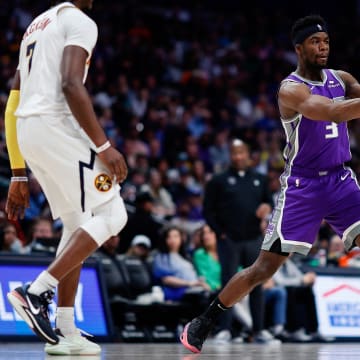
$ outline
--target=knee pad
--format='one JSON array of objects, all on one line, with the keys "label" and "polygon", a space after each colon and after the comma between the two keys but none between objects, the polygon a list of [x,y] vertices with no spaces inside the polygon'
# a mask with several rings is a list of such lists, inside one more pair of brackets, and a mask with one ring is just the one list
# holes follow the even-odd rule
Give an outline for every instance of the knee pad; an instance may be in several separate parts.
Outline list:
[{"label": "knee pad", "polygon": [[93,216],[88,221],[81,225],[81,228],[87,232],[95,241],[99,247],[112,236],[116,235],[122,230],[126,223],[128,218],[127,213],[122,199],[119,195],[114,197],[106,203],[101,205],[93,210]]},{"label": "knee pad", "polygon": [[73,233],[84,223],[85,223],[91,219],[91,212],[78,213],[72,212],[74,213],[70,213],[64,214],[60,216],[63,226],[62,235],[59,243],[57,249],[56,255],[57,257],[69,241]]}]

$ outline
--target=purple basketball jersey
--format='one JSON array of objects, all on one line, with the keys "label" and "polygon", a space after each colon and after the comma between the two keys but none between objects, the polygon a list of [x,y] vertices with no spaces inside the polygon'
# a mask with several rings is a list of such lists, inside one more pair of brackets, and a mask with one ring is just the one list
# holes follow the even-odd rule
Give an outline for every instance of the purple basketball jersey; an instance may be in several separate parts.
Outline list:
[{"label": "purple basketball jersey", "polygon": [[[350,160],[351,156],[347,126],[345,122],[338,124],[328,121],[313,121],[300,114],[292,119],[281,120],[287,136],[287,144],[284,150],[284,155],[287,165],[303,168],[318,170],[324,170],[333,168],[342,164]],[[324,69],[322,73],[323,81],[321,82],[311,81],[300,76],[294,72],[287,77],[284,81],[289,81],[302,83],[308,86],[312,94],[324,96],[335,101],[342,101],[345,97],[345,86],[341,78],[337,76],[335,70]]]},{"label": "purple basketball jersey", "polygon": [[[328,121],[315,121],[307,118],[301,114],[297,114],[293,119],[281,119],[287,138],[287,144],[284,150],[286,164],[284,172],[280,178],[281,189],[267,229],[262,248],[269,251],[280,238],[281,250],[285,252],[296,252],[306,255],[310,249],[317,236],[321,222],[325,220],[342,239],[345,245],[346,249],[350,249],[356,236],[360,233],[360,189],[354,172],[349,168],[344,167],[344,163],[351,158],[349,141],[346,122],[338,124]],[[322,73],[323,82],[315,82],[305,79],[294,73],[288,76],[284,81],[289,81],[307,84],[312,94],[321,95],[337,101],[342,101],[345,97],[345,86],[334,70],[324,69]]]}]

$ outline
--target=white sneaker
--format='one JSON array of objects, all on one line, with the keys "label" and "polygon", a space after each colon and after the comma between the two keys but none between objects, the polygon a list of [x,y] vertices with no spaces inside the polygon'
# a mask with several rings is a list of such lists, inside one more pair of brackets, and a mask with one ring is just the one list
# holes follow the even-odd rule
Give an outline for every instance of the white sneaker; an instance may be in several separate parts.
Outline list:
[{"label": "white sneaker", "polygon": [[301,328],[295,331],[296,332],[291,333],[290,340],[290,341],[299,342],[308,342],[312,341],[312,336],[311,336],[307,334],[306,333],[304,328]]},{"label": "white sneaker", "polygon": [[282,343],[281,342],[280,340],[275,338],[270,332],[264,329],[260,331],[254,336],[254,343],[269,344],[277,345]]},{"label": "white sneaker", "polygon": [[221,330],[214,336],[213,341],[213,342],[218,345],[231,343],[230,342],[232,337],[231,335],[231,332],[228,330]]},{"label": "white sneaker", "polygon": [[65,336],[61,333],[59,329],[55,329],[55,333],[56,333],[59,339],[59,344],[54,345],[46,343],[44,351],[48,354],[53,355],[97,355],[101,353],[101,347],[97,344],[88,340],[86,337],[82,336],[82,332],[83,334],[90,335],[77,328],[75,334],[65,335]]}]

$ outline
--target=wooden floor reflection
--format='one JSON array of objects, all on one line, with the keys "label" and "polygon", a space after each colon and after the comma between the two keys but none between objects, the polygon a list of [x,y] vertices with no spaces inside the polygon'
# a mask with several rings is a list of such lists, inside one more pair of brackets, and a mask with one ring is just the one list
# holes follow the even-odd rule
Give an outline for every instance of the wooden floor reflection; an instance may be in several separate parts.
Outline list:
[{"label": "wooden floor reflection", "polygon": [[351,360],[360,359],[360,344],[356,343],[310,344],[255,345],[253,344],[244,344],[216,345],[209,343],[205,344],[203,351],[200,355],[192,354],[185,349],[179,344],[138,344],[110,343],[102,344],[102,352],[101,356],[52,356],[46,355],[43,351],[43,344],[39,343],[0,343],[0,360],[37,360],[41,359],[64,360],[88,360],[143,359],[149,360],[153,359],[162,360],[192,360],[215,359],[226,360],[230,359],[243,360],[323,360]]}]

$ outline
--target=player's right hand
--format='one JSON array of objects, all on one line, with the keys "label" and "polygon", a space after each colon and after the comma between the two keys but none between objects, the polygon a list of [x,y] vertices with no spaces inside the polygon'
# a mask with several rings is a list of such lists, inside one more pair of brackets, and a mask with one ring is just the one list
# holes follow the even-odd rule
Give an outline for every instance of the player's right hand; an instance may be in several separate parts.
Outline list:
[{"label": "player's right hand", "polygon": [[112,177],[116,179],[116,182],[121,183],[126,179],[128,172],[127,164],[122,154],[113,147],[109,147],[109,148],[97,154],[99,158],[108,169]]},{"label": "player's right hand", "polygon": [[28,182],[26,181],[19,181],[15,182],[11,182],[9,187],[7,200],[5,208],[7,215],[9,220],[15,220],[24,218],[25,209],[29,207],[29,198],[30,198]]}]

